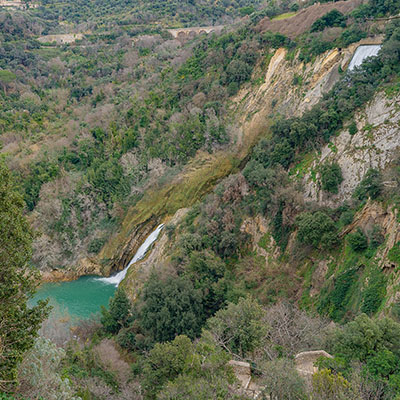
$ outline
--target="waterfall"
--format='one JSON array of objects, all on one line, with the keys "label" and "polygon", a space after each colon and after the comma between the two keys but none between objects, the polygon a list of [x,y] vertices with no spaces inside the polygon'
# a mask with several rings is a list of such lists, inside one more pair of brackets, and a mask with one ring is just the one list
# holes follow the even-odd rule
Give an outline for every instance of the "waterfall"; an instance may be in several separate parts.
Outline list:
[{"label": "waterfall", "polygon": [[369,57],[373,57],[377,56],[381,48],[381,45],[362,45],[357,48],[357,49],[353,56],[348,68],[350,71],[359,66],[363,63],[365,59]]},{"label": "waterfall", "polygon": [[139,248],[125,269],[114,275],[107,278],[98,278],[98,280],[109,284],[113,284],[118,286],[120,282],[124,279],[130,266],[144,257],[146,253],[149,248],[157,239],[159,234],[163,227],[163,224],[161,224],[148,236],[144,242]]}]

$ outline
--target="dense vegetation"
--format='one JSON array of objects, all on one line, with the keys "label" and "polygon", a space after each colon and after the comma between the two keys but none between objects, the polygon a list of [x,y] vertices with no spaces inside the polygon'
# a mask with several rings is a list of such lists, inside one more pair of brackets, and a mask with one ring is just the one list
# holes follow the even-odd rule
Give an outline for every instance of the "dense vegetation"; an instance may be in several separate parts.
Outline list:
[{"label": "dense vegetation", "polygon": [[38,278],[35,269],[29,265],[31,252],[32,233],[28,223],[23,215],[23,200],[17,192],[10,172],[4,164],[4,160],[0,159],[0,263],[1,267],[0,272],[0,390],[10,390],[15,386],[17,378],[17,368],[27,350],[32,347],[41,323],[48,313],[45,301],[32,308],[27,306],[27,302],[33,295]]},{"label": "dense vegetation", "polygon": [[[359,229],[341,238],[338,231],[351,223],[356,210],[364,206],[366,199],[394,199],[399,187],[383,190],[382,178],[376,170],[370,170],[354,192],[354,201],[335,210],[321,209],[302,203],[295,184],[288,178],[288,171],[306,152],[324,144],[353,117],[353,112],[370,98],[377,87],[370,76],[375,76],[381,86],[390,81],[398,74],[398,64],[392,56],[394,50],[399,48],[397,32],[390,27],[381,56],[353,73],[347,74],[319,104],[301,118],[281,119],[271,127],[272,136],[259,143],[243,171],[226,179],[200,204],[192,208],[179,226],[167,226],[168,235],[174,244],[169,265],[162,276],[151,275],[135,305],[131,307],[121,291],[110,304],[110,311],[103,310],[104,330],[115,335],[117,343],[137,356],[134,372],[145,382],[145,398],[175,398],[179,392],[182,398],[219,398],[235,398],[235,392],[229,391],[229,377],[219,377],[218,384],[212,380],[206,394],[198,393],[203,377],[189,360],[206,359],[222,350],[232,358],[250,361],[263,391],[279,398],[295,397],[365,399],[375,396],[381,399],[393,399],[398,395],[397,343],[400,331],[398,323],[389,318],[376,320],[365,315],[374,315],[380,308],[385,296],[387,280],[373,258],[383,241],[379,225],[365,231]],[[281,304],[269,309],[246,297],[250,293],[266,304],[294,294],[297,277],[284,267],[286,258],[280,258],[279,270],[266,270],[251,249],[248,236],[240,229],[245,218],[260,213],[270,218],[272,235],[284,251],[289,235],[297,229],[296,252],[283,254],[292,264],[298,265],[309,255],[316,256],[341,250],[344,257],[334,269],[335,278],[324,285],[318,299],[312,304],[320,313],[336,321],[351,321],[354,314],[365,313],[342,327],[324,330],[325,321]],[[333,359],[321,360],[320,371],[314,375],[311,389],[306,387],[295,371],[291,359],[296,352],[321,345],[334,355]],[[320,171],[321,187],[334,195],[341,182],[341,173],[336,164],[325,164]],[[291,337],[301,328],[295,324],[306,323],[312,332],[312,339],[304,333],[299,344]],[[116,299],[124,296],[123,310],[109,323]],[[361,341],[369,331],[374,332],[371,344]],[[259,246],[268,249],[270,237],[260,239]],[[309,298],[303,296],[303,307],[312,309]],[[199,349],[208,344],[210,353],[205,357]],[[394,168],[392,176],[399,182],[398,169]],[[279,329],[287,329],[288,336],[281,335]],[[119,319],[118,315],[130,315],[129,319]],[[117,332],[107,326],[118,326]],[[351,304],[358,295],[356,306]],[[189,338],[199,339],[191,344]],[[216,372],[209,379],[217,379]],[[191,346],[201,347],[189,351]],[[267,371],[274,371],[271,378]],[[221,353],[216,359],[224,359]]]},{"label": "dense vegetation", "polygon": [[[241,88],[256,85],[254,71],[266,67],[276,47],[286,46],[289,59],[297,54],[304,62],[332,47],[349,45],[367,34],[369,18],[399,12],[397,2],[373,0],[346,17],[334,11],[319,19],[306,34],[294,40],[272,32],[257,33],[253,24],[268,11],[252,12],[263,4],[249,1],[220,3],[116,2],[111,16],[108,3],[47,3],[30,13],[1,14],[0,130],[2,146],[19,188],[14,188],[9,170],[0,163],[0,276],[0,375],[0,383],[15,384],[18,364],[19,393],[29,398],[102,399],[248,399],[248,394],[239,390],[229,360],[249,361],[261,395],[276,399],[395,399],[399,397],[400,317],[395,304],[383,318],[376,318],[385,301],[388,279],[376,257],[386,240],[379,225],[347,231],[355,214],[371,201],[394,205],[400,189],[400,170],[397,162],[389,167],[392,186],[385,188],[383,172],[370,168],[354,192],[353,198],[336,209],[305,203],[293,170],[307,155],[318,150],[343,128],[356,135],[354,114],[382,88],[392,88],[400,73],[400,23],[389,23],[381,54],[354,71],[342,74],[336,86],[316,105],[299,117],[273,116],[272,124],[239,167],[243,169],[221,181],[211,193],[188,211],[181,223],[166,225],[170,255],[160,273],[151,273],[133,303],[128,289],[119,288],[99,320],[85,321],[74,328],[75,341],[68,331],[42,330],[49,339],[33,339],[47,310],[43,302],[31,309],[25,305],[35,286],[27,274],[32,236],[24,217],[22,195],[34,227],[41,231],[36,239],[33,263],[42,268],[65,266],[90,253],[96,254],[117,227],[127,208],[137,202],[146,190],[169,183],[200,150],[211,153],[231,146],[229,101]],[[158,27],[151,31],[138,25],[170,18],[182,24],[211,23],[240,14],[252,17],[222,33],[179,44]],[[58,31],[57,19],[75,22],[90,20],[93,32],[76,45],[42,46],[34,39],[38,34]],[[334,358],[319,360],[319,370],[307,384],[295,369],[294,357],[299,351],[325,348]],[[327,198],[337,195],[343,176],[338,163],[320,164],[315,179]],[[317,295],[310,295],[310,274],[329,258],[327,277]],[[243,226],[256,215],[268,229],[256,244]],[[395,264],[399,263],[399,246],[395,244],[386,257]],[[111,33],[105,28],[112,19],[120,27]],[[338,29],[339,35],[325,40],[330,29]],[[283,3],[276,8],[285,10],[291,3]],[[302,86],[298,78],[292,84]]]},{"label": "dense vegetation", "polygon": [[95,21],[109,21],[111,16],[122,26],[133,24],[148,24],[162,21],[169,25],[174,23],[179,25],[196,26],[213,25],[231,20],[236,17],[245,15],[265,6],[267,2],[259,0],[232,0],[221,3],[211,0],[193,1],[155,1],[151,2],[134,0],[123,1],[115,0],[111,3],[103,0],[97,0],[93,3],[89,1],[74,1],[70,2],[64,1],[44,0],[41,7],[38,11],[39,15],[47,19],[56,19],[61,18],[74,23],[82,23],[88,20]]},{"label": "dense vegetation", "polygon": [[[324,144],[353,117],[354,111],[371,98],[377,87],[391,81],[398,74],[399,44],[398,29],[391,26],[380,57],[366,63],[364,67],[346,75],[319,104],[299,118],[281,119],[271,127],[272,138],[261,141],[241,174],[225,179],[202,204],[192,209],[181,226],[168,228],[169,235],[176,238],[176,246],[172,254],[169,276],[162,278],[151,276],[132,315],[132,320],[117,335],[119,343],[138,353],[153,342],[172,340],[177,335],[199,336],[192,330],[209,318],[205,326],[219,345],[234,357],[256,362],[255,371],[264,361],[253,359],[267,334],[263,325],[258,325],[262,319],[262,311],[240,299],[237,306],[228,302],[235,302],[247,293],[257,294],[259,300],[267,303],[284,296],[290,297],[290,286],[283,277],[285,270],[275,273],[263,271],[255,256],[246,245],[247,237],[240,229],[245,216],[261,213],[270,217],[274,239],[285,247],[289,233],[297,229],[298,248],[290,263],[299,263],[299,252],[334,251],[339,247],[345,247],[348,254],[336,272],[336,279],[326,283],[315,305],[319,312],[337,321],[350,319],[349,308],[363,276],[368,282],[353,312],[362,312],[372,315],[378,311],[385,296],[386,278],[378,268],[373,256],[383,241],[379,226],[365,232],[358,229],[341,240],[338,234],[340,228],[351,223],[355,210],[363,205],[367,198],[392,198],[399,187],[383,194],[381,179],[374,170],[369,171],[356,189],[353,203],[345,205],[336,210],[322,209],[307,209],[308,205],[299,202],[296,188],[287,175],[290,166],[300,160],[304,153]],[[335,332],[329,346],[336,357],[315,376],[315,398],[329,398],[328,381],[343,398],[369,398],[367,392],[379,393],[380,398],[394,398],[397,394],[395,361],[398,356],[390,351],[396,346],[398,324],[389,319],[383,321],[393,330],[381,353],[371,353],[366,357],[352,351],[347,356],[341,342],[349,340],[349,348],[355,345],[354,329],[364,332],[377,324],[365,315]],[[340,169],[334,164],[327,164],[321,168],[321,185],[324,190],[335,193],[342,178]],[[148,323],[148,310],[154,310],[155,300],[162,293],[174,293],[182,285],[186,292],[157,304],[159,314],[150,314],[154,323]],[[169,328],[162,337],[156,333],[157,325],[154,320],[161,321]],[[290,385],[286,383],[285,389],[306,393],[299,383]],[[351,372],[348,366],[356,361],[359,366]],[[273,394],[275,389],[270,381],[268,388]],[[202,340],[209,335],[203,329]],[[175,382],[171,376],[167,388]],[[267,239],[259,245],[269,246]],[[221,306],[228,303],[228,308],[220,310]],[[342,357],[349,357],[343,365]],[[177,314],[179,323],[173,321]]]},{"label": "dense vegetation", "polygon": [[[61,267],[74,264],[83,256],[97,253],[111,233],[116,230],[127,208],[138,201],[149,186],[170,181],[200,149],[211,152],[227,145],[232,137],[229,123],[228,100],[249,80],[255,65],[267,66],[274,48],[284,46],[311,57],[318,53],[309,48],[309,40],[315,33],[309,33],[293,41],[279,34],[255,32],[254,25],[259,15],[222,35],[199,38],[192,43],[181,45],[158,27],[150,30],[135,23],[113,30],[112,35],[93,25],[94,34],[89,34],[77,45],[50,47],[40,45],[35,39],[41,33],[57,33],[57,21],[41,14],[41,8],[28,13],[0,14],[2,42],[1,48],[1,95],[0,129],[4,151],[8,153],[29,210],[35,215],[35,225],[43,234],[34,241],[34,262],[41,268]],[[390,77],[388,61],[382,71],[382,65],[371,64],[371,70],[356,74],[353,87],[336,87],[341,101],[328,100],[298,121],[277,122],[272,128],[276,143],[264,156],[286,168],[316,139],[326,141],[351,113],[371,97],[379,81]],[[337,172],[321,182],[325,191],[334,192],[341,179]],[[363,15],[355,17],[364,36],[368,29],[364,14],[374,15],[368,6]],[[338,16],[335,12],[320,19],[334,25]],[[350,35],[350,41],[340,44],[330,37],[329,46],[345,45],[359,39]],[[347,35],[356,25],[347,20],[348,27],[341,28],[341,35]],[[49,3],[43,9],[50,10],[53,6],[64,16],[61,5]],[[291,4],[283,2],[276,10],[284,10]],[[395,12],[389,6],[381,5],[386,11]],[[78,8],[87,9],[80,1]],[[292,129],[292,122],[298,122],[297,127]],[[122,17],[115,17],[111,21],[120,21]]]}]

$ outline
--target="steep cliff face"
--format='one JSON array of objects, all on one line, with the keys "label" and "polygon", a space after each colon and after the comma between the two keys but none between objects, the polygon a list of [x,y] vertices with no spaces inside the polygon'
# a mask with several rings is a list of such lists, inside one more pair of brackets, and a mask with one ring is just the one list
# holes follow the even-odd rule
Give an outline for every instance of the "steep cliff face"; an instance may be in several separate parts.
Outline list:
[{"label": "steep cliff face", "polygon": [[[126,291],[131,299],[134,300],[140,292],[143,284],[148,278],[152,271],[160,272],[167,264],[169,259],[171,247],[171,241],[165,228],[160,233],[159,237],[150,250],[147,257],[140,261],[132,265],[129,269],[125,278],[121,283],[121,287],[130,289]],[[189,209],[183,208],[177,211],[172,218],[169,218],[164,222],[168,225],[175,226],[179,224],[187,213]]]},{"label": "steep cliff face", "polygon": [[[270,59],[267,70],[263,73],[263,82],[258,88],[244,89],[237,96],[232,107],[234,114],[238,116],[236,123],[238,131],[237,140],[240,154],[246,154],[249,148],[261,134],[265,134],[268,127],[268,122],[272,114],[293,115],[301,115],[304,110],[308,109],[319,101],[323,93],[327,92],[339,78],[338,66],[345,66],[350,60],[354,50],[353,46],[339,52],[337,49],[329,51],[318,57],[311,63],[305,64],[296,59],[290,59],[287,49],[281,48],[276,50],[273,55],[269,55]],[[293,84],[297,80],[302,84]]]},{"label": "steep cliff face", "polygon": [[139,202],[127,212],[120,230],[111,237],[97,257],[97,263],[104,265],[103,270],[106,275],[124,268],[129,262],[138,248],[148,235],[158,224],[166,221],[182,208],[190,207],[212,189],[218,181],[231,173],[235,168],[236,162],[230,154],[221,152],[213,155],[202,153],[198,153],[195,159],[187,165],[183,172],[176,177],[173,182],[153,190],[149,190]]},{"label": "steep cliff face", "polygon": [[[297,301],[304,307],[318,308],[321,312],[329,314],[335,305],[338,309],[330,316],[337,320],[344,318],[344,313],[373,312],[389,312],[400,300],[398,293],[400,282],[398,250],[400,239],[400,225],[398,206],[392,201],[374,201],[368,200],[352,217],[352,221],[338,231],[339,243],[334,249],[327,251],[305,249],[298,245],[296,227],[289,233],[286,248],[279,246],[273,236],[272,222],[268,213],[245,218],[239,230],[250,237],[250,253],[244,252],[243,259],[239,261],[239,275],[245,285],[251,285],[253,295],[259,296],[262,301],[267,299],[269,293],[278,293]],[[338,207],[351,198],[355,189],[360,183],[368,169],[372,167],[382,171],[391,167],[398,154],[400,144],[398,104],[400,99],[398,95],[391,97],[380,91],[365,108],[355,115],[357,131],[351,136],[347,126],[323,148],[320,154],[306,155],[302,170],[296,166],[292,168],[291,179],[303,185],[303,201],[318,207]],[[168,270],[171,243],[165,232],[148,258],[134,267],[123,284],[135,297],[152,269],[161,274]],[[265,91],[259,92],[259,97],[248,97],[237,103],[236,107],[248,110],[258,110],[242,125],[247,131],[249,142],[258,135],[249,128],[256,126],[261,114],[266,116],[268,107],[272,106],[266,93],[270,90],[269,85],[262,85]],[[342,169],[343,179],[338,194],[324,193],[320,187],[319,165],[336,161]],[[282,69],[288,62],[284,58],[285,50],[279,50],[271,60],[265,77],[272,83],[274,76],[285,87]],[[350,248],[348,237],[360,231],[371,241],[375,234],[379,236],[377,244],[364,253]],[[307,107],[310,103],[294,95],[287,102],[283,101],[277,106],[282,110],[287,106]],[[320,66],[327,65],[335,53],[331,52],[318,61]],[[178,226],[186,210],[181,210],[174,216],[173,223]],[[330,74],[326,72],[316,82],[328,82]],[[391,181],[383,181],[384,189],[391,186]],[[252,108],[262,104],[260,109]]]},{"label": "steep cliff face", "polygon": [[254,74],[261,77],[262,82],[259,87],[248,87],[241,90],[233,102],[231,109],[235,119],[235,137],[239,154],[245,157],[249,148],[257,139],[260,135],[265,134],[268,129],[269,121],[272,115],[300,116],[304,111],[309,109],[321,99],[323,94],[330,90],[340,77],[339,69],[345,70],[358,46],[368,44],[380,44],[383,38],[380,34],[353,44],[346,48],[330,50],[315,58],[313,62],[303,63],[298,58],[298,54],[291,54],[286,48],[279,48],[272,54],[266,54],[267,67],[260,67]]},{"label": "steep cliff face", "polygon": [[[120,230],[111,237],[97,257],[80,259],[77,264],[61,273],[57,270],[44,272],[43,278],[47,280],[57,280],[75,278],[79,276],[93,273],[107,275],[122,269],[127,265],[139,246],[157,225],[175,214],[179,209],[191,206],[213,188],[217,182],[234,171],[246,160],[250,150],[260,137],[268,135],[269,123],[272,115],[300,116],[303,112],[315,105],[340,77],[339,69],[345,69],[358,45],[369,43],[379,43],[383,38],[375,36],[340,50],[331,50],[315,58],[311,63],[305,64],[299,60],[296,54],[289,54],[287,49],[280,48],[265,56],[265,60],[258,65],[254,72],[254,80],[262,83],[245,86],[233,100],[230,107],[230,132],[234,144],[231,148],[212,155],[199,153],[187,167],[171,183],[148,191],[139,203],[127,211]],[[399,98],[387,99],[383,94],[379,94],[364,112],[357,115],[358,133],[351,137],[346,129],[328,146],[322,150],[321,155],[314,156],[306,171],[302,171],[304,178],[304,199],[328,205],[337,204],[347,198],[370,166],[384,167],[390,160],[397,146],[396,127],[398,123],[396,103]],[[318,181],[315,177],[315,171],[321,162],[333,159],[341,165],[344,172],[344,180],[337,196],[328,196],[320,191]],[[369,129],[373,133],[365,135],[365,129]],[[348,165],[354,163],[354,168]]]},{"label": "steep cliff face", "polygon": [[[347,127],[326,146],[322,149],[321,153],[315,156],[303,179],[305,200],[317,202],[321,205],[336,206],[346,200],[350,199],[354,190],[370,168],[383,170],[394,160],[400,148],[400,130],[399,125],[400,117],[399,108],[400,96],[389,98],[382,92],[374,97],[364,110],[358,113],[355,118],[357,132],[352,136]],[[321,165],[327,163],[337,162],[341,169],[343,178],[337,194],[331,194],[321,190],[319,169]],[[392,182],[388,181],[384,185],[390,186]]]},{"label": "steep cliff face", "polygon": [[[330,89],[339,78],[339,67],[345,68],[359,44],[354,44],[345,49],[329,51],[316,58],[313,62],[306,64],[298,60],[297,56],[289,55],[287,49],[281,48],[275,50],[273,54],[265,55],[269,61],[265,66],[262,62],[254,72],[254,78],[261,76],[262,83],[258,86],[248,86],[243,88],[233,100],[230,110],[231,117],[230,130],[234,144],[229,151],[220,152],[211,157],[200,152],[184,171],[167,187],[163,187],[150,192],[138,205],[129,210],[122,225],[122,229],[108,241],[98,258],[107,267],[103,269],[104,273],[121,269],[128,263],[137,247],[134,243],[139,242],[165,217],[173,215],[178,209],[190,206],[213,188],[216,182],[235,170],[246,158],[251,148],[258,139],[268,131],[269,121],[272,114],[293,115],[300,115],[319,101],[324,93]],[[380,42],[382,37],[370,38],[367,42]],[[297,79],[302,84],[293,84]]]},{"label": "steep cliff face", "polygon": [[399,289],[400,285],[400,260],[393,257],[400,243],[400,229],[399,210],[389,205],[369,201],[354,217],[353,222],[339,233],[342,239],[360,229],[368,235],[379,225],[384,241],[372,256],[362,257],[351,251],[345,241],[335,251],[326,253],[311,252],[305,257],[294,248],[297,232],[292,232],[287,249],[283,254],[271,235],[270,222],[263,217],[259,216],[246,220],[243,224],[242,229],[251,236],[253,250],[257,256],[262,258],[268,279],[263,283],[263,291],[270,289],[268,280],[279,270],[284,273],[286,281],[279,282],[280,288],[286,292],[290,287],[292,300],[296,300],[304,307],[321,307],[321,305],[338,284],[348,267],[356,272],[348,281],[346,289],[341,300],[346,301],[346,307],[349,313],[358,313],[363,306],[369,286],[374,284],[375,275],[381,276],[384,283],[382,287],[375,289],[382,295],[381,302],[378,312],[386,314],[390,313],[393,306],[400,301]]}]

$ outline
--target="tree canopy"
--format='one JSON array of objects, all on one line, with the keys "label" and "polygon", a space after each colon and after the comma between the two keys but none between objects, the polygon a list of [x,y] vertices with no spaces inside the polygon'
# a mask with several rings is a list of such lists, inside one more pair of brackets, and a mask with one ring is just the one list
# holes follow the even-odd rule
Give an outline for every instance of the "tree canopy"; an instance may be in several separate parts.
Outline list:
[{"label": "tree canopy", "polygon": [[32,308],[28,307],[27,302],[34,293],[37,275],[34,269],[29,266],[31,251],[32,233],[28,223],[23,215],[24,203],[14,186],[11,173],[0,159],[0,388],[8,390],[16,383],[17,373],[17,367],[25,351],[32,347],[40,325],[48,310],[45,302],[41,302]]}]

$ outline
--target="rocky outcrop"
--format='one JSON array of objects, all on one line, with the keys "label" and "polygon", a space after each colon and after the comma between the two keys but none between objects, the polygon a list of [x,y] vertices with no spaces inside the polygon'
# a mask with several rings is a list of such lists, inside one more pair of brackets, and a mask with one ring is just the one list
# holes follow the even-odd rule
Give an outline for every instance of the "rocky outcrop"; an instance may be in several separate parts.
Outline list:
[{"label": "rocky outcrop", "polygon": [[315,270],[312,275],[311,282],[310,293],[310,297],[312,298],[318,296],[319,293],[323,286],[326,281],[326,275],[328,271],[329,265],[329,264],[332,260],[332,258],[331,258],[327,260],[321,260],[319,261]]},{"label": "rocky outcrop", "polygon": [[[383,314],[389,312],[391,304],[400,301],[400,293],[398,289],[400,286],[400,276],[397,265],[388,257],[389,252],[396,244],[400,243],[400,229],[399,210],[395,207],[377,202],[368,201],[366,205],[354,216],[353,222],[342,230],[339,235],[342,240],[348,233],[354,233],[357,229],[361,229],[365,234],[370,235],[375,227],[379,227],[380,232],[384,238],[384,242],[379,248],[376,255],[374,257],[373,262],[389,277],[386,289],[385,305],[382,309]],[[331,274],[327,275],[331,265],[340,264],[346,253],[342,252],[335,257],[331,255],[329,258],[317,261],[315,269],[312,274],[309,290],[310,298],[316,298],[320,293],[322,288],[328,280],[335,280],[335,275]]]},{"label": "rocky outcrop", "polygon": [[384,269],[392,269],[396,266],[390,263],[387,257],[388,253],[396,243],[400,242],[400,224],[398,216],[399,210],[391,206],[385,206],[379,203],[369,201],[360,212],[355,215],[353,222],[342,231],[340,235],[342,237],[349,233],[354,231],[358,228],[360,228],[365,232],[371,232],[374,226],[378,226],[382,229],[382,233],[385,238],[385,246],[381,249],[377,255],[380,267]]},{"label": "rocky outcrop", "polygon": [[[165,266],[169,256],[168,252],[170,249],[170,241],[165,230],[163,230],[146,257],[136,263],[131,265],[124,280],[121,282],[121,286],[129,289],[128,293],[132,300],[135,299],[143,284],[146,281],[152,270],[160,270],[161,267]],[[175,225],[181,221],[188,211],[189,210],[185,208],[177,211],[173,217],[165,221],[166,224]]]},{"label": "rocky outcrop", "polygon": [[77,266],[63,269],[59,269],[45,270],[41,271],[41,280],[44,282],[49,282],[68,281],[75,280],[82,276],[91,275],[104,275],[103,267],[94,260],[88,258],[84,258],[79,261]]},{"label": "rocky outcrop", "polygon": [[102,251],[99,255],[99,259],[103,259],[106,266],[103,270],[103,275],[107,276],[114,272],[117,272],[124,269],[129,263],[132,258],[138,249],[145,240],[148,235],[159,225],[159,221],[155,216],[144,222],[135,226],[131,233],[129,234],[128,239],[123,245],[119,251],[115,253],[113,259],[108,259],[104,257],[104,253]]},{"label": "rocky outcrop", "polygon": [[[292,60],[287,59],[287,50],[283,48],[276,49],[271,58],[265,73],[263,83],[256,89],[243,88],[234,99],[232,112],[239,116],[237,120],[236,141],[239,148],[239,153],[247,154],[249,147],[255,142],[257,138],[268,130],[268,124],[271,114],[281,114],[291,116],[298,116],[318,102],[324,93],[330,90],[339,78],[339,66],[343,69],[347,66],[360,42],[343,49],[333,49],[317,57],[314,62],[305,64],[296,58]],[[379,43],[383,38],[377,37],[369,41]],[[298,85],[293,85],[295,76],[302,82]]]},{"label": "rocky outcrop", "polygon": [[235,376],[239,383],[240,387],[240,391],[248,397],[256,399],[258,398],[261,392],[260,387],[256,384],[252,378],[251,372],[251,368],[250,363],[241,361],[231,360],[228,363],[232,368]]},{"label": "rocky outcrop", "polygon": [[241,228],[240,227],[241,231],[246,233],[251,236],[252,240],[253,251],[264,258],[266,266],[276,266],[278,259],[281,254],[280,248],[276,243],[270,231],[270,227],[268,221],[262,216],[258,215],[253,218],[249,218],[243,221]]},{"label": "rocky outcrop", "polygon": [[317,350],[315,351],[308,351],[302,352],[296,355],[295,360],[296,369],[299,374],[305,377],[309,377],[319,370],[315,365],[318,359],[322,357],[329,358],[334,358],[330,354],[323,350]]},{"label": "rocky outcrop", "polygon": [[[367,106],[364,111],[357,113],[355,119],[358,131],[352,136],[346,127],[338,136],[333,138],[330,143],[323,148],[320,155],[313,161],[303,180],[305,200],[318,202],[320,205],[334,207],[346,200],[350,199],[355,189],[370,168],[382,170],[393,161],[400,147],[400,114],[397,109],[400,101],[400,96],[388,100],[384,93],[379,93]],[[339,194],[331,194],[321,190],[319,180],[319,166],[327,162],[337,162],[342,170],[343,181],[339,187]]]}]

